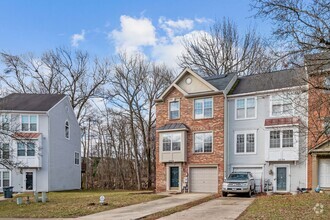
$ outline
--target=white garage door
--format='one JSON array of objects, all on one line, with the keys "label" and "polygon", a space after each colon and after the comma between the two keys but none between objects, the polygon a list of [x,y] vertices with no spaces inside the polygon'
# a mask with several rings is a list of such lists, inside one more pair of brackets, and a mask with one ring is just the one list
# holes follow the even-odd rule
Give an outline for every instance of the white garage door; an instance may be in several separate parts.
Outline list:
[{"label": "white garage door", "polygon": [[256,186],[256,190],[257,192],[261,192],[262,189],[263,191],[262,187],[263,177],[262,179],[263,173],[263,169],[260,167],[234,167],[233,170],[235,172],[251,172],[254,178]]},{"label": "white garage door", "polygon": [[190,169],[189,177],[190,181],[190,192],[200,192],[213,193],[217,193],[218,191],[218,174],[217,167],[195,167]]},{"label": "white garage door", "polygon": [[319,162],[319,181],[320,187],[330,187],[330,159],[320,159]]}]

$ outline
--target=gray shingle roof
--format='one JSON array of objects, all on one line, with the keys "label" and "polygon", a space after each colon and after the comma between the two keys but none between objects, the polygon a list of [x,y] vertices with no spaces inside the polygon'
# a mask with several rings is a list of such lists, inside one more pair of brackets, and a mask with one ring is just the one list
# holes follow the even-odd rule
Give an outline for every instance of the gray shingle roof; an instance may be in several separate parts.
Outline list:
[{"label": "gray shingle roof", "polygon": [[305,85],[307,83],[302,79],[305,77],[305,73],[304,69],[300,68],[301,69],[291,69],[259,74],[242,77],[238,78],[238,83],[236,83],[236,87],[233,88],[230,94],[241,94],[245,93],[261,91],[277,89],[286,88]]},{"label": "gray shingle roof", "polygon": [[187,126],[185,124],[181,123],[173,123],[169,124],[166,124],[163,126],[157,129],[158,131],[167,130],[189,130]]},{"label": "gray shingle roof", "polygon": [[66,96],[62,94],[29,94],[13,93],[1,99],[0,100],[0,110],[24,111],[47,111],[60,101],[62,99]]},{"label": "gray shingle roof", "polygon": [[219,90],[221,91],[225,89],[229,83],[236,74],[237,73],[230,73],[228,74],[223,75],[219,75],[208,77],[203,77],[206,81],[215,87]]}]

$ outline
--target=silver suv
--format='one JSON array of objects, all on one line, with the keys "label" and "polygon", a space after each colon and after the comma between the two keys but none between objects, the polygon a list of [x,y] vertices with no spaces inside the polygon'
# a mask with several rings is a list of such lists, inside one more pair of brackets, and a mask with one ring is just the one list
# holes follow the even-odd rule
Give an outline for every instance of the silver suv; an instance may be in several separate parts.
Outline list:
[{"label": "silver suv", "polygon": [[225,198],[229,193],[238,194],[243,194],[241,193],[247,194],[250,198],[252,195],[252,193],[254,193],[256,188],[255,186],[255,182],[251,172],[232,172],[224,182],[222,188],[222,194]]}]

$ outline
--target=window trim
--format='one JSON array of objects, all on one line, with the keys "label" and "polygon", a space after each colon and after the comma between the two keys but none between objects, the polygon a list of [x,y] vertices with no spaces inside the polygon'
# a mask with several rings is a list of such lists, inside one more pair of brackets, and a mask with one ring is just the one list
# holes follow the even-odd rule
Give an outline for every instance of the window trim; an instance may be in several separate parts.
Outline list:
[{"label": "window trim", "polygon": [[[210,154],[214,152],[214,131],[212,130],[208,130],[206,131],[196,131],[192,133],[193,135],[193,139],[192,150],[193,154]],[[195,152],[195,134],[199,134],[201,133],[211,133],[212,135],[212,151],[210,152],[204,152],[204,144],[203,147],[203,152]]]},{"label": "window trim", "polygon": [[[168,101],[168,119],[171,120],[176,120],[180,119],[181,115],[181,103],[179,98],[174,98]],[[174,102],[178,102],[179,106],[178,111],[178,118],[171,118],[171,103]]]},{"label": "window trim", "polygon": [[11,129],[11,114],[7,113],[1,113],[0,116],[0,124],[1,122],[0,126],[0,130],[3,131],[7,131],[7,130],[3,130],[3,120],[2,122],[3,118],[3,115],[7,115],[8,117],[9,122],[8,120],[9,127],[8,125],[8,130],[9,132]]},{"label": "window trim", "polygon": [[2,171],[0,168],[0,188],[3,188],[3,180],[4,180],[3,176],[3,172],[9,172],[9,185],[7,186],[11,186],[11,178],[12,180],[11,175],[11,171],[9,170],[3,169]]},{"label": "window trim", "polygon": [[[69,133],[71,133],[69,120],[67,119],[65,122],[64,137],[68,140],[70,140],[71,134]],[[66,137],[66,123],[68,123],[68,137]]]},{"label": "window trim", "polygon": [[[269,131],[268,138],[268,148],[274,150],[288,149],[292,149],[296,147],[295,144],[295,132],[297,132],[294,128],[290,127],[289,128],[285,127],[287,128],[276,129],[272,129]],[[273,131],[279,131],[280,133],[280,147],[278,148],[271,148],[270,145],[270,133]],[[283,131],[288,131],[288,130],[292,131],[292,147],[283,147]],[[299,135],[298,137],[297,136],[299,142]],[[298,147],[299,149],[299,145],[298,143]]]},{"label": "window trim", "polygon": [[[11,152],[10,143],[8,142],[0,142],[0,159],[6,160],[11,159],[10,150]],[[8,158],[4,158],[4,149],[3,144],[8,144]]]},{"label": "window trim", "polygon": [[[20,132],[24,132],[37,133],[39,132],[39,115],[37,114],[20,114],[19,119],[20,117]],[[28,124],[29,130],[27,131],[23,131],[22,126],[22,116],[28,116]],[[37,120],[36,118],[36,131],[31,131],[30,128],[30,116],[36,116]]]},{"label": "window trim", "polygon": [[[81,157],[79,152],[75,151],[74,152],[74,165],[79,166],[80,166],[81,161]],[[78,155],[79,162],[77,165],[76,162],[76,152]]]},{"label": "window trim", "polygon": [[[235,145],[234,154],[237,155],[250,155],[257,154],[257,130],[242,130],[238,131],[235,131],[234,134],[234,147]],[[254,152],[248,152],[246,151],[247,145],[247,134],[254,134]],[[237,135],[241,135],[239,134],[244,134],[244,152],[237,152]]]},{"label": "window trim", "polygon": [[[291,102],[293,110],[292,109],[292,114],[283,114],[283,99],[282,95],[286,95],[284,94],[272,94],[271,96],[270,94],[269,100],[270,98],[269,104],[270,102],[270,109],[269,116],[273,118],[285,117],[289,117],[292,116],[290,117],[296,116],[296,114],[295,107],[296,107],[294,102]],[[273,115],[273,97],[276,97],[274,96],[279,96],[281,99],[281,111],[280,115]],[[289,96],[290,96],[290,94],[286,94]]]},{"label": "window trim", "polygon": [[[166,132],[162,134],[160,138],[161,138],[161,146],[158,146],[161,148],[161,152],[181,152],[182,150],[183,145],[182,144],[183,140],[182,133],[180,132]],[[171,150],[173,149],[172,142],[173,144],[172,140],[172,136],[173,134],[177,134],[180,135],[180,150]],[[164,142],[163,141],[164,135],[171,135],[171,141],[170,150],[168,151],[164,151],[163,144]]]},{"label": "window trim", "polygon": [[[37,150],[39,146],[38,141],[34,140],[25,140],[23,141],[16,141],[16,154],[17,158],[30,158],[37,157],[38,150]],[[28,145],[27,144],[31,142],[34,143],[34,156],[28,156],[27,153],[28,149]],[[24,145],[24,152],[25,152],[24,156],[19,156],[18,153],[18,145],[19,143],[23,143]]]},{"label": "window trim", "polygon": [[[206,97],[202,97],[194,98],[193,101],[193,119],[196,120],[211,119],[214,117],[214,97],[212,96],[208,96]],[[204,117],[204,102],[203,105],[203,118],[196,118],[195,115],[195,101],[197,100],[201,100],[208,99],[211,98],[212,100],[212,113],[211,117]]]},{"label": "window trim", "polygon": [[[251,96],[247,97],[235,98],[235,120],[248,120],[257,119],[257,97],[255,96]],[[247,99],[251,99],[254,98],[255,102],[255,116],[253,117],[247,117]],[[244,118],[238,118],[237,115],[237,104],[238,100],[242,100],[240,99],[244,99],[245,106],[244,109]]]}]

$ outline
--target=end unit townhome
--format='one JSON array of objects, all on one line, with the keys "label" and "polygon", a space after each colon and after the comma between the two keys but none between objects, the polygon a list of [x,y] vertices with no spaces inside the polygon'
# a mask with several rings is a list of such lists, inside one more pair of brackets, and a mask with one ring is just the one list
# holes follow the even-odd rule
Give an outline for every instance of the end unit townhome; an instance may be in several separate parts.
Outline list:
[{"label": "end unit townhome", "polygon": [[[81,180],[80,151],[80,128],[68,97],[64,95],[50,94],[12,94],[0,99],[0,105],[1,123],[0,142],[2,151],[0,155],[0,159],[3,165],[0,165],[0,191],[4,187],[9,186],[13,186],[15,192],[36,191],[52,191],[80,189]],[[12,166],[8,169],[7,165]]]}]

